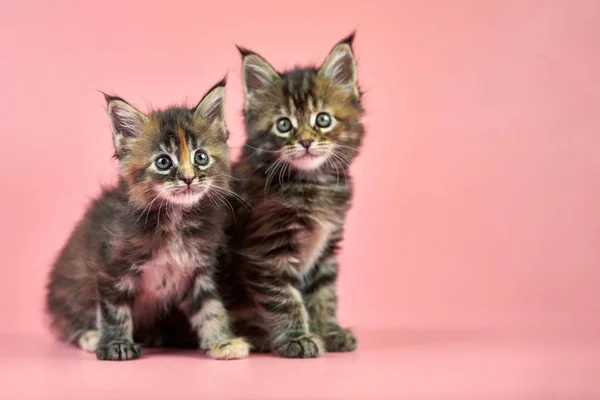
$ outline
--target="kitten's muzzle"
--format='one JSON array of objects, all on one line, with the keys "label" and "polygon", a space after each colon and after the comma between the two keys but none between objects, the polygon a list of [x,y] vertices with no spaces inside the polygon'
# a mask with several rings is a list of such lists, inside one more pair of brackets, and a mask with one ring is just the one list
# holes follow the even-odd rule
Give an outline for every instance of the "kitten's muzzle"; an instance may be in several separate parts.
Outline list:
[{"label": "kitten's muzzle", "polygon": [[199,192],[203,186],[199,182],[195,183],[193,182],[195,178],[189,179],[184,179],[179,180],[186,183],[184,184],[178,184],[171,188],[171,193],[178,195],[180,194],[195,193]]}]

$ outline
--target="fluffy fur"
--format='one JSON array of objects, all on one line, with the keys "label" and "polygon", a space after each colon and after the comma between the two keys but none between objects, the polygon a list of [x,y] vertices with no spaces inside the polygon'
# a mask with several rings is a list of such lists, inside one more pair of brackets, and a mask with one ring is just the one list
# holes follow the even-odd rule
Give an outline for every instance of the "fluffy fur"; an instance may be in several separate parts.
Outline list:
[{"label": "fluffy fur", "polygon": [[106,96],[116,152],[120,167],[119,186],[104,191],[91,205],[65,245],[52,270],[47,295],[47,307],[55,329],[62,339],[79,344],[82,349],[95,353],[101,360],[126,360],[138,358],[141,354],[140,344],[149,345],[199,347],[215,358],[243,358],[249,353],[245,340],[232,337],[229,320],[214,281],[216,252],[223,237],[223,219],[227,210],[220,207],[224,195],[229,193],[229,158],[226,142],[228,135],[224,121],[224,80],[212,88],[195,108],[170,108],[145,115],[119,97]]},{"label": "fluffy fur", "polygon": [[282,73],[278,72],[256,53],[242,48],[245,97],[245,119],[247,138],[240,161],[233,168],[235,191],[246,199],[249,204],[239,204],[230,227],[229,259],[221,283],[235,323],[236,333],[246,336],[256,350],[273,352],[283,357],[304,358],[315,357],[326,351],[352,351],[358,346],[354,332],[339,326],[337,319],[336,281],[339,269],[336,256],[342,236],[345,217],[351,205],[352,189],[348,168],[357,154],[363,135],[361,97],[356,78],[356,62],[351,48],[353,35],[336,44],[320,68],[297,68]]}]

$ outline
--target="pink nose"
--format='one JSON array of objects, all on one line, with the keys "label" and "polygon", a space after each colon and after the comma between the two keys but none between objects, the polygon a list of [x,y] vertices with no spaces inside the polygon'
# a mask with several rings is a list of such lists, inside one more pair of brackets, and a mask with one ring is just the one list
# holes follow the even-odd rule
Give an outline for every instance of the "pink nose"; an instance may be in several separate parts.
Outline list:
[{"label": "pink nose", "polygon": [[309,149],[313,141],[312,139],[302,139],[298,141],[305,149]]}]

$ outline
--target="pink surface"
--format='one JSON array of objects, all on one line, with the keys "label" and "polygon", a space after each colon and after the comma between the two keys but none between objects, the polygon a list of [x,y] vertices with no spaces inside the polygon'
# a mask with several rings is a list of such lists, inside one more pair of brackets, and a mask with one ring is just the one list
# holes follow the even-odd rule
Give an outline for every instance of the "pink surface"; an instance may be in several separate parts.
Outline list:
[{"label": "pink surface", "polygon": [[[2,122],[0,219],[2,266],[0,272],[0,398],[32,398],[71,386],[78,393],[109,393],[108,398],[159,398],[168,390],[180,391],[172,398],[219,398],[220,390],[230,398],[349,398],[468,399],[600,399],[600,357],[600,56],[600,2],[594,0],[496,1],[306,1],[298,2],[149,2],[3,1],[0,5],[0,116]],[[354,170],[357,192],[347,229],[340,285],[342,321],[357,328],[362,344],[357,354],[329,355],[322,360],[294,361],[257,356],[249,360],[222,364],[199,357],[159,355],[128,364],[99,364],[86,355],[50,341],[42,314],[43,287],[50,264],[91,197],[114,178],[110,133],[100,90],[117,93],[141,108],[189,99],[190,105],[229,69],[227,113],[235,155],[242,144],[240,62],[234,42],[260,52],[277,67],[322,60],[332,45],[355,28],[360,80],[365,91],[367,141]]]},{"label": "pink surface", "polygon": [[163,350],[147,352],[145,357],[134,362],[98,362],[94,356],[49,340],[25,336],[5,337],[0,347],[3,356],[0,360],[0,398],[5,400],[20,399],[43,400],[48,399],[77,400],[231,399],[274,400],[288,399],[434,400],[444,399],[461,400],[595,400],[600,398],[598,378],[600,343],[600,331],[581,334],[521,330],[461,329],[414,330],[358,329],[362,345],[358,352],[350,354],[327,354],[320,359],[306,360],[281,359],[265,355],[253,355],[248,359],[236,361],[216,361],[194,352],[181,352],[166,354]]}]

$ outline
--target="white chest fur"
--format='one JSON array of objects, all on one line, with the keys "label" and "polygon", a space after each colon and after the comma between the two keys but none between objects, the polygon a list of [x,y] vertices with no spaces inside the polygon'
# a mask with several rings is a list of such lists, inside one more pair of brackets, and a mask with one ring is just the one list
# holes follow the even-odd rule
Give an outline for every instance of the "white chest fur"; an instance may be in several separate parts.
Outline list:
[{"label": "white chest fur", "polygon": [[173,262],[174,256],[168,253],[165,253],[138,267],[139,272],[136,290],[140,297],[147,301],[152,300],[168,300],[179,295],[184,290],[183,286],[187,283],[192,270],[191,268],[181,266]]},{"label": "white chest fur", "polygon": [[311,269],[322,254],[331,236],[335,229],[335,224],[334,224],[323,216],[316,216],[311,218],[313,223],[311,228],[313,229],[300,233],[297,239],[300,245],[301,269],[300,273],[306,273]]},{"label": "white chest fur", "polygon": [[143,264],[136,266],[137,274],[120,283],[135,294],[134,314],[138,320],[152,319],[163,307],[183,299],[185,292],[189,287],[194,269],[201,267],[206,260],[198,253],[186,248],[182,239],[178,237],[172,240],[168,245],[161,249],[156,250],[150,260]]}]

